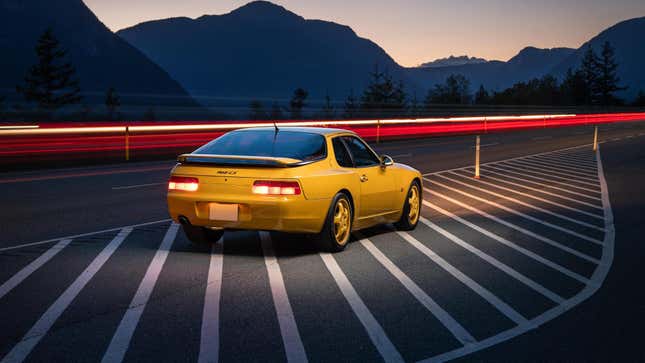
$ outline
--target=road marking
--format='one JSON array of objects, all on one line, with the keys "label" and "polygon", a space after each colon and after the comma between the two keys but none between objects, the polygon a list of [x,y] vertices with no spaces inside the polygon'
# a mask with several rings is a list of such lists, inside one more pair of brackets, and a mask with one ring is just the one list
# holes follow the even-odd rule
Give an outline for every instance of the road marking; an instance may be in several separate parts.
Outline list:
[{"label": "road marking", "polygon": [[302,342],[288,297],[282,274],[274,251],[269,233],[261,230],[260,235],[262,248],[265,258],[265,262],[268,274],[271,291],[286,354],[287,361],[292,362],[307,362],[307,356]]},{"label": "road marking", "polygon": [[559,194],[547,191],[543,189],[534,188],[526,185],[517,183],[503,179],[497,178],[489,175],[491,174],[503,176],[512,179],[531,183],[545,187],[560,190],[569,193],[581,196],[592,199],[600,199],[560,188],[546,184],[532,181],[524,179],[514,177],[501,173],[488,169],[494,167],[486,167],[486,178],[500,182],[531,190],[537,192],[545,194],[558,198],[566,200],[587,206],[596,209],[603,209],[599,206],[592,203],[586,202]]},{"label": "road marking", "polygon": [[0,184],[28,182],[52,180],[72,178],[83,177],[97,176],[117,174],[136,173],[155,171],[161,171],[165,170],[169,172],[172,167],[172,165],[161,167],[154,167],[142,168],[119,170],[102,171],[88,172],[84,172],[72,174],[68,174],[44,176],[24,177],[0,179]]},{"label": "road marking", "polygon": [[[492,142],[494,143],[482,144],[481,143],[480,148],[495,146],[501,144],[498,142]],[[475,146],[471,146],[471,149],[475,149]]]},{"label": "road marking", "polygon": [[544,171],[548,171],[549,173],[554,174],[561,175],[568,179],[581,183],[594,186],[598,186],[597,179],[589,176],[590,175],[580,175],[581,173],[565,170],[559,168],[553,167],[538,163],[528,161],[520,160],[515,160],[513,164],[535,170],[536,169]]},{"label": "road marking", "polygon": [[576,237],[598,245],[602,245],[602,241],[576,232],[571,230],[540,219],[500,204],[474,195],[449,186],[445,184],[425,178],[425,180],[468,197],[490,205],[508,212],[522,217],[529,220],[560,231]]},{"label": "road marking", "polygon": [[124,190],[138,188],[153,186],[164,185],[167,183],[149,183],[147,184],[143,184],[124,186],[112,187],[112,190]]},{"label": "road marking", "polygon": [[626,139],[630,139],[634,137],[634,135],[630,135],[626,136]]},{"label": "road marking", "polygon": [[213,244],[211,254],[206,291],[202,317],[201,336],[198,363],[214,363],[219,361],[220,335],[219,327],[220,323],[220,308],[223,270],[223,248],[224,240],[222,237],[218,242]]},{"label": "road marking", "polygon": [[595,165],[589,164],[581,162],[574,162],[562,160],[559,158],[548,158],[541,156],[536,157],[532,157],[528,160],[536,160],[550,164],[571,168],[577,169],[596,174],[597,172]]},{"label": "road marking", "polygon": [[[555,156],[561,156],[582,161],[594,161],[595,163],[595,154],[587,152],[579,153],[581,152],[571,152],[557,151],[552,154]],[[592,144],[588,144],[587,146],[592,146]]]},{"label": "road marking", "polygon": [[461,207],[481,215],[498,223],[520,232],[526,235],[562,250],[587,261],[598,264],[600,261],[592,257],[543,236],[501,219],[483,211],[433,190],[423,188],[430,194],[435,195]]},{"label": "road marking", "polygon": [[65,239],[75,239],[88,236],[120,230],[127,228],[131,228],[131,229],[145,226],[167,222],[171,221],[169,218],[161,220],[150,222],[133,225],[118,227],[92,232],[63,237],[55,238],[52,239],[12,246],[8,247],[0,248],[0,252],[28,247],[36,246],[38,245],[56,242]]},{"label": "road marking", "polygon": [[404,359],[390,340],[383,329],[362,300],[336,261],[330,253],[320,253],[319,255],[355,314],[366,330],[373,344],[378,351],[385,362],[404,362]]},{"label": "road marking", "polygon": [[[590,192],[597,194],[601,194],[599,190],[592,189],[556,180],[539,177],[526,173],[531,173],[541,175],[553,177],[552,175],[523,169],[521,168],[509,165],[500,164],[498,165],[487,165],[482,167],[489,168],[494,168],[498,170],[502,170],[506,172],[526,177],[544,181],[549,182],[556,184],[570,187]],[[508,169],[517,170],[521,172],[509,171]],[[583,195],[589,198],[594,198],[594,197]],[[566,178],[557,177],[555,178],[566,179]]]},{"label": "road marking", "polygon": [[541,137],[535,137],[530,140],[534,141],[547,140],[554,138],[551,136],[543,136]]},{"label": "road marking", "polygon": [[[485,181],[481,179],[474,179],[477,183],[491,186],[503,190],[537,200],[549,204],[565,209],[569,210],[598,219],[604,220],[603,216],[591,213],[572,207],[565,205],[527,193],[522,192],[496,184]],[[555,212],[545,211],[544,212],[581,225],[604,232],[604,228],[591,224],[573,219]],[[524,203],[516,199],[503,196],[501,196],[502,198],[513,201],[518,201],[518,205]],[[480,188],[472,187],[475,189],[484,191],[492,195],[498,194]],[[456,175],[462,178],[466,178],[466,176],[451,171],[450,174]],[[529,204],[528,205],[532,208],[542,211],[540,207],[533,206]],[[495,178],[487,176],[484,178],[494,180]]]},{"label": "road marking", "polygon": [[[508,165],[515,166],[518,168],[524,169],[525,172],[529,172],[552,177],[566,180],[597,188],[598,186],[597,182],[592,183],[584,180],[590,180],[583,178],[579,177],[569,174],[567,174],[553,170],[543,170],[550,168],[532,166],[523,162],[517,161],[513,161],[514,164],[508,163],[501,163],[501,165]],[[550,174],[543,173],[542,171],[548,172]]]},{"label": "road marking", "polygon": [[520,314],[511,307],[489,291],[443,259],[429,248],[406,232],[398,231],[397,233],[404,239],[414,247],[429,258],[435,263],[471,289],[492,305],[505,316],[517,324],[520,325],[527,323],[527,319]]},{"label": "road marking", "polygon": [[0,286],[0,299],[21,283],[34,272],[65,248],[73,240],[69,239],[63,239],[50,248],[36,259],[23,268],[8,280]]},{"label": "road marking", "polygon": [[588,279],[560,265],[545,258],[510,241],[470,222],[444,209],[425,200],[423,200],[423,204],[461,223],[498,242],[523,254],[528,257],[537,261],[555,270],[580,282],[585,284],[589,282]]},{"label": "road marking", "polygon": [[12,363],[23,362],[38,343],[48,332],[56,321],[69,306],[79,293],[106,262],[131,232],[133,228],[123,228],[114,238],[99,254],[90,264],[50,307],[31,328],[25,335],[20,342],[16,344],[8,354],[3,358],[2,363]]},{"label": "road marking", "polygon": [[592,172],[587,171],[583,171],[578,168],[566,166],[556,164],[558,163],[541,161],[536,159],[528,159],[528,158],[522,161],[532,164],[537,164],[537,166],[541,167],[543,166],[552,169],[569,173],[573,173],[575,175],[579,175],[582,177],[589,178],[594,181],[598,178],[594,176],[598,175],[595,170]]},{"label": "road marking", "polygon": [[476,341],[474,337],[446,311],[442,308],[416,284],[374,245],[369,239],[361,238],[360,242],[372,255],[379,262],[428,310],[443,324],[462,345],[470,344]]},{"label": "road marking", "polygon": [[550,161],[558,161],[564,163],[568,163],[576,165],[582,165],[593,170],[596,170],[596,162],[592,160],[585,160],[563,156],[566,154],[558,154],[560,155],[544,156],[540,156],[542,159]]},{"label": "road marking", "polygon": [[118,363],[123,361],[133,335],[152,293],[176,236],[178,231],[179,225],[173,222],[169,227],[142,280],[111,341],[102,359],[102,363]]},{"label": "road marking", "polygon": [[590,281],[581,292],[566,301],[562,304],[552,308],[531,320],[529,324],[513,328],[491,337],[471,345],[462,347],[418,362],[419,363],[443,362],[455,359],[500,343],[522,334],[555,318],[583,302],[593,295],[602,285],[608,273],[613,261],[614,255],[615,230],[613,222],[613,214],[609,199],[607,186],[598,149],[597,151],[599,176],[602,193],[603,206],[605,210],[605,227],[607,231],[604,238],[602,259],[591,277]]}]

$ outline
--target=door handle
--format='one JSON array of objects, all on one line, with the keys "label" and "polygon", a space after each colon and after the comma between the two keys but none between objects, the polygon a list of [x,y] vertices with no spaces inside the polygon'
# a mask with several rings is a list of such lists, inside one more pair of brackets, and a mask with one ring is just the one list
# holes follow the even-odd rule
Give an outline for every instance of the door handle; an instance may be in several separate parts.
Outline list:
[{"label": "door handle", "polygon": [[365,182],[368,181],[368,177],[364,174],[360,176],[360,180],[361,182]]}]

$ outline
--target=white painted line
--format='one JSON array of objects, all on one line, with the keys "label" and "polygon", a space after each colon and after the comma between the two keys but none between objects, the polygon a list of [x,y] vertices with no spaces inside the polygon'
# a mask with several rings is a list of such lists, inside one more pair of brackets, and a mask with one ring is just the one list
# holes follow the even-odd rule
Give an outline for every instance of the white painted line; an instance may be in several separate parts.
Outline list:
[{"label": "white painted line", "polygon": [[527,158],[522,161],[531,164],[537,164],[538,168],[543,166],[552,169],[569,173],[573,173],[575,175],[579,175],[586,178],[590,178],[592,180],[597,180],[597,173],[595,170],[591,171],[581,170],[579,168],[560,165],[554,162],[550,162],[542,161],[535,159],[531,159]]},{"label": "white painted line", "polygon": [[406,232],[398,231],[397,233],[404,239],[414,247],[429,258],[435,263],[471,289],[492,305],[505,316],[514,322],[519,325],[526,324],[527,319],[499,298],[446,261],[429,248]]},{"label": "white painted line", "polygon": [[465,209],[472,211],[505,226],[520,232],[528,236],[569,253],[582,259],[598,265],[599,260],[564,245],[560,243],[511,223],[464,203],[433,190],[425,188],[423,189],[427,191],[427,193],[438,196]]},{"label": "white painted line", "polygon": [[153,186],[164,185],[167,183],[149,183],[147,184],[132,185],[126,186],[122,186],[112,187],[112,190],[124,190],[138,188]]},{"label": "white painted line", "polygon": [[597,173],[596,167],[586,163],[580,162],[574,162],[566,160],[563,160],[559,158],[549,158],[542,156],[527,158],[527,160],[535,160],[554,165],[566,167],[593,173]]},{"label": "white painted line", "polygon": [[428,310],[443,324],[462,345],[471,344],[477,340],[458,322],[447,312],[442,308],[388,258],[368,239],[361,237],[360,243],[370,252],[375,259],[379,262]]},{"label": "white painted line", "polygon": [[561,179],[585,185],[587,186],[598,187],[598,182],[589,182],[590,179],[587,179],[553,170],[544,170],[549,168],[532,166],[521,161],[517,160],[512,163],[508,163],[494,164],[497,165],[507,165],[514,166],[518,168],[524,169],[525,172],[529,172]]},{"label": "white painted line", "polygon": [[148,268],[131,302],[114,334],[110,343],[102,359],[102,363],[119,363],[123,361],[133,335],[152,293],[176,236],[178,231],[179,225],[173,222],[169,227]]},{"label": "white painted line", "polygon": [[364,327],[374,346],[379,352],[385,362],[404,362],[404,359],[390,340],[383,329],[362,300],[334,258],[330,253],[320,253],[320,256],[331,275],[355,314]]},{"label": "white painted line", "polygon": [[[552,175],[534,171],[532,171],[509,165],[500,164],[498,165],[487,165],[483,167],[489,168],[493,168],[517,175],[544,181],[577,189],[597,194],[600,194],[600,190],[596,189],[592,189],[569,183],[540,177],[531,174],[536,174],[545,176],[554,177]],[[583,195],[589,198],[598,199],[590,196]],[[556,178],[565,179],[565,178],[556,177]],[[508,169],[515,170],[517,171],[511,171]]]},{"label": "white painted line", "polygon": [[261,231],[260,234],[262,250],[265,257],[265,264],[267,269],[270,287],[280,329],[287,360],[289,362],[307,362],[307,357],[297,326],[295,319],[288,297],[280,267],[273,248],[269,232]]},{"label": "white painted line", "polygon": [[417,363],[443,362],[455,359],[500,343],[522,334],[555,318],[583,302],[593,295],[602,285],[608,273],[613,261],[614,253],[614,249],[615,231],[613,221],[613,215],[609,199],[607,185],[605,180],[599,153],[597,150],[598,160],[599,176],[601,183],[603,205],[605,209],[606,232],[603,244],[604,248],[601,262],[592,275],[590,281],[581,292],[566,301],[562,304],[552,308],[531,320],[529,324],[513,328],[471,345],[462,347],[418,362]]},{"label": "white painted line", "polygon": [[630,139],[634,137],[634,135],[630,135],[626,136],[626,139]]},{"label": "white painted line", "polygon": [[68,245],[73,240],[69,239],[64,239],[59,242],[47,250],[47,251],[23,268],[8,280],[0,286],[0,299],[21,283],[34,272],[46,263]]},{"label": "white painted line", "polygon": [[[481,143],[480,148],[495,146],[501,144],[498,142],[492,142],[494,143],[482,144]],[[475,149],[475,146],[471,146],[471,149]]]},{"label": "white painted line", "polygon": [[545,171],[549,173],[554,174],[561,175],[568,179],[578,182],[590,185],[597,186],[598,184],[597,178],[593,177],[588,174],[584,174],[579,172],[571,171],[561,168],[550,166],[542,163],[538,163],[533,161],[520,160],[516,160],[511,163],[517,165],[531,169]]},{"label": "white painted line", "polygon": [[558,190],[592,199],[597,199],[599,198],[587,196],[583,194],[553,186],[542,183],[532,181],[525,179],[518,178],[494,171],[490,169],[500,170],[493,167],[487,167],[484,169],[486,172],[486,178],[489,179],[508,184],[545,194],[561,199],[566,200],[590,207],[596,209],[602,209],[597,205],[563,195],[536,188],[523,184],[516,183],[511,181],[490,176],[490,174],[499,175],[507,178],[521,181],[525,183],[530,183],[542,186],[548,188],[552,188]]},{"label": "white painted line", "polygon": [[221,293],[223,270],[223,248],[224,240],[222,237],[218,242],[213,244],[211,252],[207,284],[202,319],[200,346],[198,361],[200,363],[215,363],[219,361],[220,336],[219,325],[220,327],[220,309]]},{"label": "white painted line", "polygon": [[556,152],[551,155],[551,156],[560,158],[569,159],[575,161],[584,162],[595,163],[594,155],[592,153],[591,155],[587,153],[583,154],[578,153],[562,152]]},{"label": "white painted line", "polygon": [[588,279],[554,262],[539,255],[516,244],[500,236],[495,234],[464,219],[444,209],[425,200],[423,200],[423,204],[453,219],[502,244],[517,251],[530,258],[551,268],[584,284],[589,283]]},{"label": "white painted line", "polygon": [[541,137],[535,137],[531,139],[532,141],[549,140],[553,138],[552,136],[543,136]]},{"label": "white painted line", "polygon": [[8,354],[3,358],[2,363],[12,363],[23,362],[42,338],[47,334],[56,321],[69,306],[79,293],[106,262],[131,232],[132,228],[123,228],[114,238],[98,255],[82,273],[77,278],[47,310],[25,335],[20,342],[16,344]]},{"label": "white painted line", "polygon": [[0,252],[28,247],[36,246],[38,245],[56,242],[65,239],[75,239],[92,235],[110,232],[121,230],[127,228],[136,228],[156,224],[172,221],[169,219],[161,220],[150,222],[133,225],[119,227],[97,231],[81,234],[50,239],[41,241],[11,246],[9,247],[0,248]]},{"label": "white painted line", "polygon": [[564,154],[559,155],[545,156],[539,156],[541,159],[549,161],[557,161],[563,163],[569,163],[573,165],[581,165],[596,171],[596,162],[592,160],[585,160],[564,156]]},{"label": "white painted line", "polygon": [[[486,185],[520,195],[562,208],[598,219],[604,220],[604,216],[587,212],[579,209],[533,195],[529,193],[525,193],[514,189],[508,188],[498,184],[490,183],[481,179],[473,179],[477,183]],[[566,216],[563,216],[558,213],[548,211],[545,212],[584,226],[604,232],[604,228],[591,224],[573,219]],[[464,178],[467,176],[454,172],[449,173]],[[485,179],[495,180],[497,178],[486,176]],[[513,201],[513,198],[503,197],[505,199]],[[485,191],[495,196],[496,193]],[[538,207],[532,206],[531,208],[540,208]]]},{"label": "white painted line", "polygon": [[[557,225],[540,219],[492,201],[474,195],[449,186],[440,182],[424,178],[425,180],[468,197],[490,205],[516,215],[551,228],[568,234],[598,245],[602,245],[602,241]],[[443,177],[449,180],[455,181],[445,177]],[[438,175],[442,177],[444,176]]]},{"label": "white painted line", "polygon": [[[542,155],[551,154],[560,151],[565,151],[577,149],[584,147],[588,147],[593,144],[584,144],[581,145],[550,151],[533,154],[516,157],[490,162],[480,164],[485,165],[515,160],[526,158],[526,157],[536,155]],[[444,172],[458,170],[470,167],[470,165],[461,167],[433,172],[425,173],[421,175],[425,176]]]},{"label": "white painted line", "polygon": [[612,142],[623,140],[620,138],[613,138],[609,141],[614,141]]}]

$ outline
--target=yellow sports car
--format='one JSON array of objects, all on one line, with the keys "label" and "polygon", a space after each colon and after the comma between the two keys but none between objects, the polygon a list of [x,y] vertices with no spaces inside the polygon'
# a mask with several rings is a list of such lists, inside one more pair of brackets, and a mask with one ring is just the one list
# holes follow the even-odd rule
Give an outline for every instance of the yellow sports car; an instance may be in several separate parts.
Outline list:
[{"label": "yellow sports car", "polygon": [[398,229],[407,230],[415,228],[419,220],[422,195],[422,177],[420,172],[406,165],[395,163],[388,155],[378,156],[364,141],[351,131],[330,128],[263,127],[236,130],[219,137],[189,154],[180,155],[169,179],[167,201],[171,218],[182,225],[187,237],[195,243],[213,242],[218,240],[226,229],[263,230],[318,234],[323,249],[334,252],[343,250],[349,241],[351,231],[369,227],[383,223],[394,223]]}]

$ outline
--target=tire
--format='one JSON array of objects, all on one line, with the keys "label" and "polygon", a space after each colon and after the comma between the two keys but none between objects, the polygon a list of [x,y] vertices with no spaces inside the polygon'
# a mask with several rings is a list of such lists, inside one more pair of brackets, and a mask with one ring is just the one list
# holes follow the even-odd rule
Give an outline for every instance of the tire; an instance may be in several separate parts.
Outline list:
[{"label": "tire", "polygon": [[[399,220],[394,225],[398,230],[407,231],[415,229],[420,218],[422,194],[419,182],[415,179],[411,184],[408,190],[402,210],[402,214]],[[416,209],[416,212],[413,210]]]},{"label": "tire", "polygon": [[338,193],[333,199],[329,209],[327,215],[323,228],[319,235],[319,243],[322,250],[329,252],[339,252],[344,250],[349,242],[353,220],[353,212],[352,205],[347,195],[343,193]]},{"label": "tire", "polygon": [[224,235],[224,230],[212,230],[208,228],[195,226],[188,224],[182,224],[182,228],[186,236],[193,244],[200,245],[211,244],[216,242]]}]

